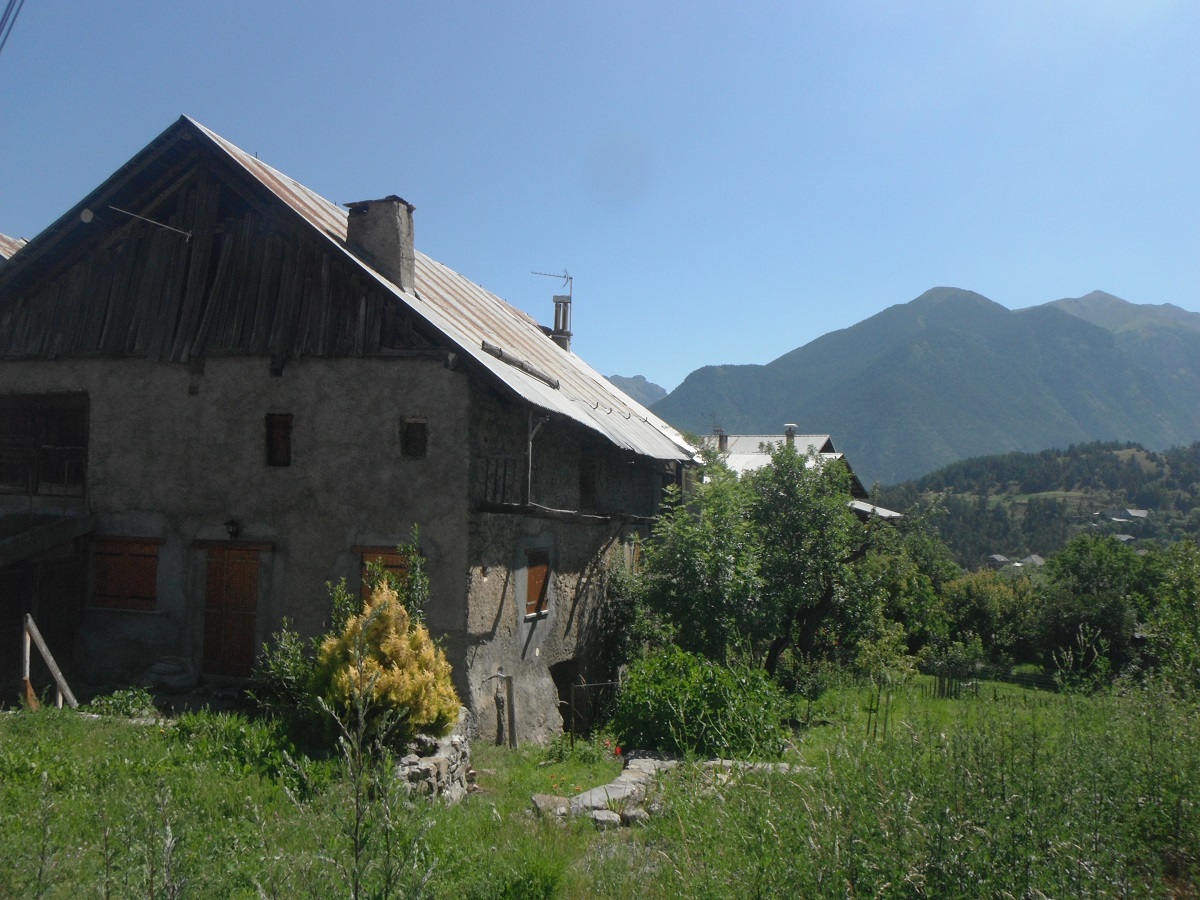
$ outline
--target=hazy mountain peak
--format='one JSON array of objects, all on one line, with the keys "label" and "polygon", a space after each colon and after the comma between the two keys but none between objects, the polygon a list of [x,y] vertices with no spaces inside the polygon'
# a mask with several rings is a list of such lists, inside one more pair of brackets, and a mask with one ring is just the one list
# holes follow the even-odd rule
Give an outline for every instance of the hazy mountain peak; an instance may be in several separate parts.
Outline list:
[{"label": "hazy mountain peak", "polygon": [[634,400],[647,407],[666,396],[667,392],[663,387],[649,381],[642,375],[628,376],[613,375],[607,376],[607,380]]},{"label": "hazy mountain peak", "polygon": [[1172,304],[1134,304],[1102,291],[1097,290],[1077,298],[1065,298],[1045,304],[1115,333],[1121,332],[1140,331],[1148,327],[1182,328],[1200,332],[1200,313],[1190,312]]},{"label": "hazy mountain peak", "polygon": [[999,306],[995,302],[973,291],[949,286],[940,286],[928,289],[908,304],[914,306],[933,306],[948,303],[971,303],[988,306]]},{"label": "hazy mountain peak", "polygon": [[908,303],[894,305],[850,327],[826,334],[764,365],[710,366],[695,370],[653,410],[675,426],[705,433],[716,420],[732,434],[772,433],[781,421],[799,422],[810,432],[831,434],[865,482],[903,480],[966,457],[1099,440],[1135,440],[1157,448],[1200,440],[1200,315],[1169,305],[1137,305],[1100,291],[1014,312],[976,292],[944,286],[930,289]]}]

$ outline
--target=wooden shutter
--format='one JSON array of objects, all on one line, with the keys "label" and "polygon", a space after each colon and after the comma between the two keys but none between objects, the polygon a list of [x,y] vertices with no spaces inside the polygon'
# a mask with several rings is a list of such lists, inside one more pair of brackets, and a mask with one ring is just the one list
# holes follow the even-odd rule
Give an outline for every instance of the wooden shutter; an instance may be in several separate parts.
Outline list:
[{"label": "wooden shutter", "polygon": [[529,550],[526,556],[527,582],[526,616],[534,616],[546,612],[548,596],[550,555],[548,550]]},{"label": "wooden shutter", "polygon": [[96,542],[93,549],[93,583],[92,606],[107,608],[141,610],[153,610],[156,606],[156,585],[159,542],[131,539],[103,539]]},{"label": "wooden shutter", "polygon": [[355,550],[361,554],[362,562],[362,573],[360,589],[360,595],[364,600],[369,596],[370,590],[367,568],[369,563],[379,563],[388,574],[393,577],[397,584],[403,585],[407,577],[408,568],[404,557],[394,549],[361,547],[356,547]]}]

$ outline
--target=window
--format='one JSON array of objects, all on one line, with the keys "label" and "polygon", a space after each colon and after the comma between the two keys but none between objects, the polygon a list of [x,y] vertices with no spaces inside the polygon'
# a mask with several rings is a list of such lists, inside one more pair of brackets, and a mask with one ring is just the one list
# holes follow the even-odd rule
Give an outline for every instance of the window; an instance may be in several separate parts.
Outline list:
[{"label": "window", "polygon": [[410,458],[424,458],[427,453],[428,432],[426,419],[406,419],[401,422],[400,430],[401,448],[403,456]]},{"label": "window", "polygon": [[37,495],[84,496],[88,434],[88,399],[85,393],[69,394],[17,395],[0,396],[0,492]]},{"label": "window", "polygon": [[272,467],[286,467],[291,465],[291,438],[293,419],[293,414],[266,414],[266,465]]},{"label": "window", "polygon": [[545,615],[547,611],[548,601],[550,558],[549,550],[543,549],[526,551],[526,617]]},{"label": "window", "polygon": [[361,555],[360,595],[364,600],[369,596],[370,590],[369,567],[372,563],[378,564],[389,575],[399,583],[403,582],[407,575],[408,568],[404,557],[394,548],[364,547],[355,547],[354,551]]},{"label": "window", "polygon": [[152,540],[131,538],[104,538],[96,541],[93,547],[93,579],[92,606],[103,608],[135,610],[155,610],[158,553],[161,542]]}]

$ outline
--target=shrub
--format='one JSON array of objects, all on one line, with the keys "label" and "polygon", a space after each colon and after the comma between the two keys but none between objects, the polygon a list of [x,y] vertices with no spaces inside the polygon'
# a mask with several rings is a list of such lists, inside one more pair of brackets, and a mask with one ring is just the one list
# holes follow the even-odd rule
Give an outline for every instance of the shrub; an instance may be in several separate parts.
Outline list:
[{"label": "shrub", "polygon": [[328,635],[318,648],[315,677],[318,693],[333,713],[350,718],[366,716],[368,736],[400,746],[418,733],[445,734],[456,720],[460,703],[451,681],[450,668],[443,651],[433,642],[426,627],[413,622],[394,589],[385,581],[376,585],[361,613],[350,617],[341,633]]},{"label": "shrub", "polygon": [[267,716],[279,722],[289,734],[295,737],[315,733],[313,726],[320,720],[320,712],[312,687],[315,674],[314,647],[291,628],[291,621],[284,618],[280,630],[272,635],[272,642],[264,645],[254,668],[249,695]]},{"label": "shrub", "polygon": [[672,646],[649,654],[633,666],[618,695],[614,729],[624,747],[703,756],[780,756],[785,738],[782,722],[785,706],[782,695],[765,671],[740,664],[725,666],[712,663]]},{"label": "shrub", "polygon": [[159,714],[151,695],[144,687],[133,687],[116,691],[108,695],[97,696],[85,705],[85,709],[98,715],[131,718],[155,717]]}]

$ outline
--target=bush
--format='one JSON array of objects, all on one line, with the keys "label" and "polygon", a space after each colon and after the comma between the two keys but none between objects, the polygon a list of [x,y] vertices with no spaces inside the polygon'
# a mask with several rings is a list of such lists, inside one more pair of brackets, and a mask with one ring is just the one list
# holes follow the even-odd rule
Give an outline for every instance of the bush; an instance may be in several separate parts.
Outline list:
[{"label": "bush", "polygon": [[84,707],[87,711],[98,715],[131,718],[157,717],[158,713],[151,694],[143,687],[133,687],[116,691],[110,694],[95,697]]},{"label": "bush", "polygon": [[280,630],[272,635],[272,643],[264,644],[252,675],[252,686],[248,693],[264,714],[281,724],[287,733],[296,739],[319,732],[320,711],[313,690],[315,671],[313,646],[292,629],[290,621],[284,618]]},{"label": "bush", "polygon": [[360,614],[351,616],[340,633],[327,636],[318,649],[315,678],[318,694],[343,723],[360,718],[365,721],[367,737],[400,747],[418,733],[445,734],[457,719],[460,703],[451,680],[451,670],[443,651],[435,645],[426,627],[413,622],[394,589],[386,581],[378,583]]},{"label": "bush", "polygon": [[779,756],[783,751],[785,734],[782,724],[785,706],[782,695],[765,671],[740,664],[725,666],[712,663],[672,646],[651,653],[633,666],[618,695],[614,729],[623,746],[670,753],[706,756]]}]

